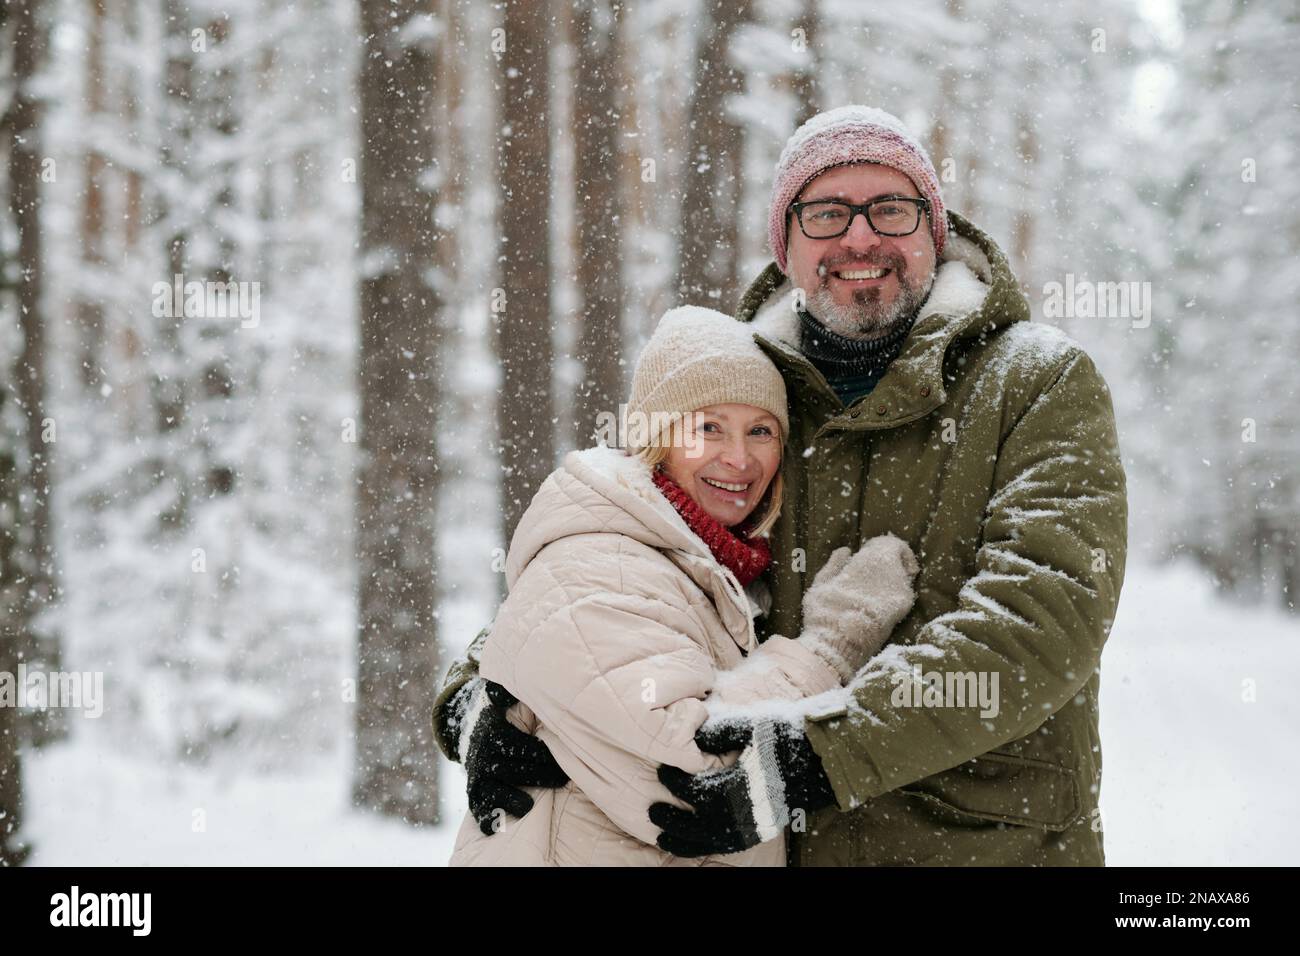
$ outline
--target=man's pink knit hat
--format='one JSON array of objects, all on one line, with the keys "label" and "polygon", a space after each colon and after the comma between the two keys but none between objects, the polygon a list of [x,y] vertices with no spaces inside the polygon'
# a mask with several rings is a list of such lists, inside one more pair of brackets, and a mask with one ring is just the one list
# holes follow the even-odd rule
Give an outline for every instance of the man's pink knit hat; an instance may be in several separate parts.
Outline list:
[{"label": "man's pink knit hat", "polygon": [[804,123],[787,141],[777,165],[769,213],[769,236],[773,254],[782,273],[786,273],[787,209],[807,183],[829,168],[854,163],[877,163],[899,170],[911,179],[920,194],[930,202],[930,225],[937,258],[941,253],[947,236],[947,219],[938,179],[927,152],[911,135],[898,118],[883,110],[857,105],[849,105],[817,114]]}]

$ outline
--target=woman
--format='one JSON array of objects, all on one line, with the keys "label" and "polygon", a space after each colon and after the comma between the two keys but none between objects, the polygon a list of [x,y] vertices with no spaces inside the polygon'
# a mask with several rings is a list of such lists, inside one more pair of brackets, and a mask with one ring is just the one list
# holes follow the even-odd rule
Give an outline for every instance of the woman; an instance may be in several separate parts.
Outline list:
[{"label": "woman", "polygon": [[676,802],[655,776],[660,763],[695,773],[734,762],[700,750],[693,739],[712,708],[801,698],[838,689],[881,645],[912,604],[911,578],[918,568],[908,547],[892,535],[875,538],[854,556],[844,549],[832,556],[804,597],[837,625],[794,640],[775,635],[759,646],[752,623],[761,603],[759,576],[772,559],[765,537],[781,509],[780,460],[788,423],[784,382],[743,326],[719,312],[688,306],[666,313],[638,361],[628,415],[644,425],[647,442],[634,454],[603,447],[571,453],[543,484],[519,522],[507,558],[508,593],[482,651],[480,673],[520,698],[508,719],[541,739],[571,779],[563,788],[529,790],[536,804],[523,818],[500,817],[498,832],[486,836],[468,814],[458,835],[451,865],[785,865],[781,838],[724,858],[676,858],[655,846],[658,830],[647,817],[651,802]]}]

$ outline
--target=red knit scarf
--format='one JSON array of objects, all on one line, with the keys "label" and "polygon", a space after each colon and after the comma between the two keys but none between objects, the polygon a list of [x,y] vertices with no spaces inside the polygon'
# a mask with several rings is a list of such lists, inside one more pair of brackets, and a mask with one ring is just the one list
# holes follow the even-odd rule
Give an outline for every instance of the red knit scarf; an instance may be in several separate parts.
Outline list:
[{"label": "red knit scarf", "polygon": [[771,549],[766,539],[741,537],[708,513],[681,487],[657,468],[653,472],[653,479],[656,485],[685,521],[690,529],[707,545],[714,556],[722,565],[732,571],[741,585],[746,586],[758,577],[771,562]]}]

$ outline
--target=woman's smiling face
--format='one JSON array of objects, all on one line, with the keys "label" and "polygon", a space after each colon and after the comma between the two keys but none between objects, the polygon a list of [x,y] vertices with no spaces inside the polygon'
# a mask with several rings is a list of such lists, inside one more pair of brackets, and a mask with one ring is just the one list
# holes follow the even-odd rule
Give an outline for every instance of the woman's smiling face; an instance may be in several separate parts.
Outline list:
[{"label": "woman's smiling face", "polygon": [[712,517],[728,528],[744,521],[760,503],[779,467],[782,442],[779,422],[771,413],[751,405],[731,403],[707,406],[683,418],[683,426],[688,432],[672,445],[662,466],[664,472]]}]

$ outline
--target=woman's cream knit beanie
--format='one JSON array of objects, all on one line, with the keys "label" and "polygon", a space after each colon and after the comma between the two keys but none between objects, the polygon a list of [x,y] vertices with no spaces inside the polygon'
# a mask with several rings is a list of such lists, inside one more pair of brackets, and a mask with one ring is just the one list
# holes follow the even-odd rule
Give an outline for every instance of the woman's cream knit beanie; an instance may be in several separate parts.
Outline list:
[{"label": "woman's cream knit beanie", "polygon": [[718,311],[698,306],[683,306],[666,311],[641,353],[635,369],[628,412],[648,422],[650,444],[654,444],[668,416],[682,416],[709,405],[735,403],[751,405],[769,412],[780,421],[782,442],[790,434],[785,384],[778,370],[754,340],[751,327]]}]

